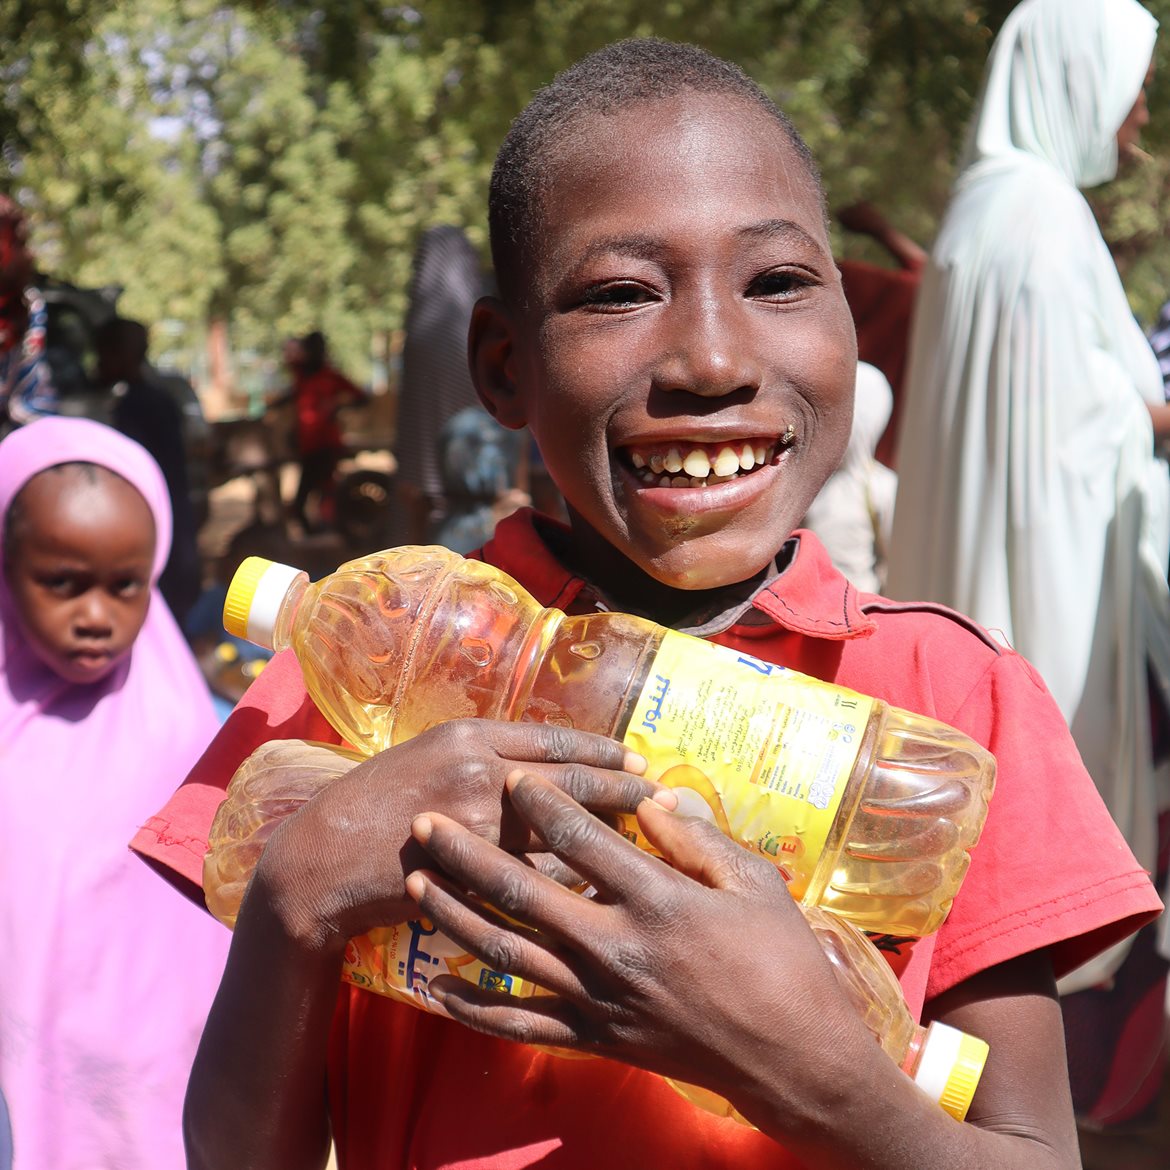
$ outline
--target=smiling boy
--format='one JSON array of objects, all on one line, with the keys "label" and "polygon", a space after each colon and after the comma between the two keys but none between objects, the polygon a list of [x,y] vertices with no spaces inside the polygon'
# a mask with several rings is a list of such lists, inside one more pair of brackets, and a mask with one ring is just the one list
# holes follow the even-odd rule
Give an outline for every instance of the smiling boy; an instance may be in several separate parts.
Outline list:
[{"label": "smiling boy", "polygon": [[[813,536],[792,530],[841,456],[850,426],[856,345],[828,239],[816,167],[790,124],[739,70],[690,46],[624,41],[584,60],[535,97],[508,134],[493,175],[490,224],[501,298],[479,302],[470,331],[471,367],[484,402],[506,426],[529,426],[570,511],[567,528],[525,512],[503,522],[481,555],[517,578],[543,603],[578,613],[625,609],[947,721],[993,749],[999,762],[998,793],[964,887],[942,932],[920,942],[900,975],[910,1007],[987,1039],[993,1053],[966,1125],[943,1114],[878,1048],[846,1002],[776,870],[698,821],[669,813],[620,744],[559,727],[463,721],[439,726],[362,764],[284,823],[271,838],[242,907],[225,976],[192,1077],[185,1124],[192,1167],[318,1167],[332,1131],[343,1167],[818,1167],[1073,1167],[1079,1165],[1053,978],[1151,919],[1161,904],[1103,811],[1056,710],[1030,667],[956,614],[857,594],[833,569]],[[140,851],[197,883],[208,822],[236,765],[262,740],[296,736],[337,740],[306,696],[295,660],[275,658],[181,791],[135,840]],[[455,1022],[337,984],[345,940],[421,909],[440,929],[552,993],[520,1002],[440,978],[429,985]],[[757,1129],[705,1114],[672,1092],[662,1075],[698,1084],[729,1099]],[[642,828],[674,867],[636,849],[591,813],[636,808]],[[591,901],[558,886],[539,851],[551,849],[602,893]],[[475,912],[468,889],[541,933],[507,929]],[[570,1061],[516,1040],[609,1058]]]}]

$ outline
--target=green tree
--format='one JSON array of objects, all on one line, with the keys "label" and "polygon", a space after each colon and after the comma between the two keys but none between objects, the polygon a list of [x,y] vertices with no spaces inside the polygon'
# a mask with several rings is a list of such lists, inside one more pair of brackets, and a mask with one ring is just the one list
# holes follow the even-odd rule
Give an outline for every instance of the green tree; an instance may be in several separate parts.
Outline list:
[{"label": "green tree", "polygon": [[[494,153],[511,119],[535,89],[580,55],[620,36],[651,34],[694,41],[739,62],[787,109],[820,159],[831,206],[871,197],[907,232],[929,245],[945,205],[964,131],[994,33],[1012,6],[1011,0],[906,0],[895,6],[855,0],[665,0],[651,10],[630,0],[417,0],[413,6],[349,0],[324,5],[307,0],[105,0],[19,0],[0,17],[0,33],[9,32],[0,69],[8,100],[0,125],[8,176],[32,210],[39,249],[56,273],[79,281],[123,284],[126,309],[150,321],[179,320],[194,335],[215,323],[229,331],[236,352],[275,356],[285,335],[321,326],[352,373],[364,378],[372,339],[389,337],[403,320],[413,247],[423,229],[441,222],[461,224],[486,249],[486,188]],[[1170,141],[1170,99],[1156,81],[1146,142],[1152,158],[1120,181],[1091,194],[1140,312],[1148,319],[1170,287],[1170,250],[1161,231],[1170,210],[1170,164],[1160,159]],[[843,235],[834,240],[842,254],[878,257],[866,242]],[[1156,16],[1170,19],[1170,0],[1148,0]]]}]

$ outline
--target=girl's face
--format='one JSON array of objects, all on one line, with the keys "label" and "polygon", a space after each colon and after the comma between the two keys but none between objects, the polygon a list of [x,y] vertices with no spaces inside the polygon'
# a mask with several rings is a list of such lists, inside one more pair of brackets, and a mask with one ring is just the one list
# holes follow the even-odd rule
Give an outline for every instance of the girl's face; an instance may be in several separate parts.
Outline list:
[{"label": "girl's face", "polygon": [[1118,131],[1116,137],[1119,155],[1123,159],[1135,151],[1142,131],[1149,123],[1150,118],[1147,100],[1147,89],[1152,82],[1154,67],[1151,62],[1137,99]]},{"label": "girl's face", "polygon": [[31,479],[20,493],[15,527],[10,534],[4,573],[27,639],[43,662],[70,683],[86,684],[101,680],[128,653],[146,618],[151,595],[150,578],[155,544],[154,517],[137,489],[106,469],[70,467],[45,471]]}]

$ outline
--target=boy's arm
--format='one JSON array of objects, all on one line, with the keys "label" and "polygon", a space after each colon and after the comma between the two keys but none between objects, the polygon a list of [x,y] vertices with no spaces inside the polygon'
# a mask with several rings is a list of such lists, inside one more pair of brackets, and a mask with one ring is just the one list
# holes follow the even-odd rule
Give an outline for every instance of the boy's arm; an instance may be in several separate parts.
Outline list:
[{"label": "boy's arm", "polygon": [[404,869],[417,867],[423,856],[409,834],[412,820],[423,808],[438,807],[477,834],[517,853],[537,844],[503,799],[505,778],[520,767],[536,771],[598,812],[629,811],[658,788],[630,773],[645,764],[614,740],[548,725],[465,720],[442,724],[355,767],[282,823],[271,835],[243,901],[222,981],[193,1066],[183,1121],[191,1170],[247,1166],[255,1170],[304,1170],[321,1165],[327,1146],[326,1053],[346,941],[379,926],[403,921],[417,913],[405,890]]},{"label": "boy's arm", "polygon": [[[1061,1017],[1046,953],[1034,952],[973,977],[932,1004],[937,1017],[986,1039],[992,1052],[967,1124],[957,1123],[918,1090],[876,1044],[840,991],[828,963],[773,866],[723,837],[712,826],[644,805],[638,811],[643,830],[675,869],[641,852],[539,780],[527,778],[511,784],[511,798],[523,817],[566,863],[589,878],[600,895],[591,901],[558,889],[439,814],[418,818],[414,831],[447,879],[427,870],[411,876],[407,888],[439,929],[496,967],[530,979],[554,994],[521,1002],[494,995],[444,976],[429,987],[456,1019],[502,1038],[580,1049],[704,1087],[727,1098],[754,1124],[807,1164],[825,1170],[949,1167],[959,1170],[1070,1170],[1080,1164],[1064,1059]],[[472,910],[464,888],[539,934],[487,921]]]},{"label": "boy's arm", "polygon": [[256,1170],[318,1170],[326,1164],[330,1134],[326,1103],[326,1055],[330,1026],[340,984],[341,950],[308,950],[287,935],[265,890],[245,897],[219,991],[208,1017],[188,1085],[183,1122],[189,1170],[223,1170],[244,1165]]}]

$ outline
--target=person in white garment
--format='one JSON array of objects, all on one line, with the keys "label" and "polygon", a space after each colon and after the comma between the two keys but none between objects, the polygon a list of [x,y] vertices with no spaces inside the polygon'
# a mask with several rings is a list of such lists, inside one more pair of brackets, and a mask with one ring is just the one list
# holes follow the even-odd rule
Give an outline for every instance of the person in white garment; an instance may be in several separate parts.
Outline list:
[{"label": "person in white garment", "polygon": [[876,459],[875,452],[893,411],[893,391],[885,375],[874,366],[860,360],[857,364],[854,410],[849,442],[839,468],[828,478],[806,513],[802,526],[812,530],[825,546],[836,568],[859,590],[871,593],[882,592],[897,483],[896,473]]},{"label": "person in white garment", "polygon": [[[1170,679],[1170,599],[1166,578],[1170,525],[1170,480],[1155,452],[1153,423],[1166,408],[1158,363],[1127,302],[1116,268],[1081,190],[1111,180],[1149,117],[1144,100],[1158,24],[1136,0],[1025,0],[1009,15],[992,49],[958,181],[923,279],[915,321],[897,464],[899,480],[886,591],[893,597],[937,600],[968,614],[1000,635],[1037,667],[1067,718],[1086,765],[1138,859],[1154,869],[1157,811],[1166,791],[1152,761],[1147,661],[1156,680]],[[1120,964],[1125,948],[1080,971],[1063,990],[1098,984]]]}]

